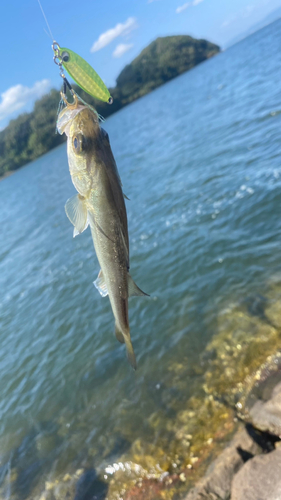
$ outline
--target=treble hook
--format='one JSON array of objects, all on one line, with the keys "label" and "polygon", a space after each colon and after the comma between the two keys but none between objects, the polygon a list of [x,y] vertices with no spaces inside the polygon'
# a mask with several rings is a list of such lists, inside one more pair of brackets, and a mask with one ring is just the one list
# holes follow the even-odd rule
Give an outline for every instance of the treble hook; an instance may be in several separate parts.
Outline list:
[{"label": "treble hook", "polygon": [[61,98],[68,109],[76,109],[78,106],[79,102],[78,98],[74,92],[73,92],[72,96],[73,96],[74,101],[73,103],[69,103],[67,100],[66,95],[62,92],[60,93],[61,97]]}]

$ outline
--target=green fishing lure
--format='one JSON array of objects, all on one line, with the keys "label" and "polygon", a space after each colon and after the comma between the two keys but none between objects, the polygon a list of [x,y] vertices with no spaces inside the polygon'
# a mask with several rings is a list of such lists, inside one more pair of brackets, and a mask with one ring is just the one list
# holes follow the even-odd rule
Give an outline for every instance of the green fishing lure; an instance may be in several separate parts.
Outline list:
[{"label": "green fishing lure", "polygon": [[40,0],[38,0],[39,5],[46,23],[51,37],[53,41],[52,48],[54,52],[54,62],[60,67],[60,74],[64,81],[64,85],[67,84],[73,96],[74,93],[63,72],[62,67],[66,70],[73,79],[82,89],[93,97],[102,101],[112,104],[113,100],[105,84],[93,68],[81,57],[70,49],[65,48],[61,48],[54,38]]},{"label": "green fishing lure", "polygon": [[57,59],[72,78],[82,89],[93,97],[100,100],[111,104],[113,100],[106,86],[95,70],[81,57],[76,53],[71,50],[66,48],[62,48],[55,42],[53,46],[55,54],[55,60]]}]

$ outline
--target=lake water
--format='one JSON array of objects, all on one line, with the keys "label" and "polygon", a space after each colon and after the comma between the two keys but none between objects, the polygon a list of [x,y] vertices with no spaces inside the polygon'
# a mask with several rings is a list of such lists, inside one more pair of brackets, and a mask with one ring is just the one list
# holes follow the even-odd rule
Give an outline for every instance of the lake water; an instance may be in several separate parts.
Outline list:
[{"label": "lake water", "polygon": [[[136,282],[151,298],[130,298],[130,317],[131,333],[138,364],[136,373],[129,367],[123,346],[113,337],[114,323],[108,298],[101,298],[93,284],[99,270],[89,230],[73,240],[72,227],[65,214],[64,203],[74,192],[69,173],[65,144],[0,182],[0,221],[1,233],[0,256],[0,412],[1,498],[34,499],[57,478],[65,482],[79,469],[95,470],[106,486],[96,489],[96,498],[122,498],[125,493],[112,487],[115,472],[126,464],[144,477],[156,472],[153,457],[159,454],[166,459],[157,461],[159,472],[181,469],[184,460],[173,446],[175,431],[171,426],[185,410],[194,394],[200,400],[203,385],[202,356],[217,331],[218,319],[224,311],[245,302],[255,303],[257,297],[273,296],[271,284],[281,269],[281,154],[280,35],[280,20],[198,66],[110,117],[104,125],[109,135],[125,192],[130,199],[127,203],[131,258],[131,274]],[[60,490],[52,490],[55,499],[66,498]]]}]

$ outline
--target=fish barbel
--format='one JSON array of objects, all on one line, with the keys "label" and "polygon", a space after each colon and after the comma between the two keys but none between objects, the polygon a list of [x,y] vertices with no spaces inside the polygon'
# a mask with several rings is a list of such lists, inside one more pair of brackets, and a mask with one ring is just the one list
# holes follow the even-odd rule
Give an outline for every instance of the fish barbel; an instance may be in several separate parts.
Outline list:
[{"label": "fish barbel", "polygon": [[67,150],[69,166],[72,181],[78,193],[67,201],[65,208],[67,216],[74,226],[74,236],[83,232],[89,224],[91,230],[94,246],[101,269],[95,282],[95,286],[104,297],[108,294],[115,319],[115,333],[119,342],[126,344],[127,355],[131,365],[136,369],[136,360],[130,336],[128,309],[128,297],[134,295],[146,295],[134,282],[129,273],[129,245],[127,216],[121,182],[117,168],[111,149],[108,134],[100,127],[97,114],[87,107],[77,103],[77,107],[66,107],[60,114],[58,118],[57,127],[60,134],[67,133]]}]

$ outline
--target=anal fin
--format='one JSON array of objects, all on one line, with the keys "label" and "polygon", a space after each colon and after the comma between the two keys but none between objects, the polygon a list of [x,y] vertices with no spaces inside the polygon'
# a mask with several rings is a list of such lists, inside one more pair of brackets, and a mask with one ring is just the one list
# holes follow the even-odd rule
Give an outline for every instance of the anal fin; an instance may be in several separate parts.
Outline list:
[{"label": "anal fin", "polygon": [[130,274],[128,272],[128,285],[129,297],[134,296],[149,296],[149,295],[142,291],[136,284],[133,280]]}]

